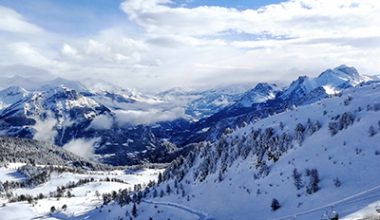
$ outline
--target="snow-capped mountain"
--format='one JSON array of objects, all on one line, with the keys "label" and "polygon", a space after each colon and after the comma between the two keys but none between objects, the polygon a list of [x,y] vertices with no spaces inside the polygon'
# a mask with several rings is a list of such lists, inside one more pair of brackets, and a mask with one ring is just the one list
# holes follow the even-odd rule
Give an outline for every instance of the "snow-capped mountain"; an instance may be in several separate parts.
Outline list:
[{"label": "snow-capped mountain", "polygon": [[258,83],[254,88],[249,91],[248,91],[242,95],[242,96],[234,105],[245,107],[250,107],[253,105],[252,104],[265,102],[269,100],[271,100],[275,98],[278,91],[279,93],[280,89],[281,88],[278,88],[276,84],[260,83]]},{"label": "snow-capped mountain", "polygon": [[[314,78],[306,76],[301,76],[295,80],[287,87],[281,88],[265,83],[260,83],[254,88],[243,95],[243,99],[221,110],[208,118],[205,118],[194,124],[193,129],[188,135],[190,140],[185,143],[190,143],[194,141],[209,140],[214,140],[222,135],[226,128],[233,128],[253,120],[266,117],[272,114],[282,112],[295,106],[299,106],[313,103],[338,93],[345,89],[356,86],[361,83],[373,80],[373,78],[362,75],[355,68],[342,65],[333,69],[326,70],[318,76]],[[193,135],[200,133],[202,135]]]},{"label": "snow-capped mountain", "polygon": [[363,82],[371,80],[371,78],[360,74],[358,72],[354,67],[349,67],[345,65],[341,65],[333,69],[329,69],[321,73],[318,77],[312,78],[305,76],[300,76],[297,80],[293,81],[289,87],[281,94],[280,98],[284,100],[298,100],[314,91],[320,90],[322,96],[324,92],[327,95],[332,95],[337,93],[343,89],[355,86]]},{"label": "snow-capped mountain", "polygon": [[36,89],[42,86],[46,82],[54,79],[56,76],[43,69],[38,68],[30,66],[22,65],[13,65],[9,66],[0,66],[0,89],[5,89],[9,87],[16,86],[21,87],[27,90],[31,90]]},{"label": "snow-capped mountain", "polygon": [[24,99],[24,98],[28,96],[29,92],[22,88],[20,87],[14,86],[0,91],[0,110],[9,106]]},{"label": "snow-capped mountain", "polygon": [[[30,92],[24,99],[13,104],[1,110],[0,117],[2,135],[40,139],[47,141],[51,141],[56,144],[63,147],[72,145],[72,141],[78,140],[83,141],[82,145],[90,145],[91,151],[100,156],[102,161],[114,164],[132,164],[139,163],[144,160],[161,161],[165,162],[165,157],[157,157],[156,154],[167,153],[168,158],[170,155],[165,146],[161,144],[161,140],[155,136],[149,127],[143,125],[139,126],[134,126],[126,124],[121,124],[117,121],[118,115],[109,108],[92,98],[88,92],[83,95],[75,90],[62,86],[57,86],[41,92]],[[106,94],[104,98],[110,98]],[[83,151],[87,147],[83,146]],[[123,101],[118,99],[117,102]],[[115,96],[111,96],[111,100]]]},{"label": "snow-capped mountain", "polygon": [[[92,156],[96,151],[96,146],[103,141],[109,139],[106,134],[101,134],[102,129],[98,129],[96,134],[91,128],[92,122],[98,117],[109,117],[112,121],[111,112],[108,108],[92,99],[82,95],[75,90],[74,90],[62,86],[53,88],[40,92],[32,92],[21,101],[15,103],[3,109],[0,114],[1,135],[28,138],[32,138],[53,143],[59,146],[70,147],[77,143],[84,146],[76,148],[76,152],[92,152],[86,156]],[[128,149],[132,151],[135,149]]]},{"label": "snow-capped mountain", "polygon": [[42,83],[41,87],[35,90],[42,91],[53,90],[60,87],[64,87],[69,89],[74,90],[79,93],[83,92],[87,92],[88,90],[83,84],[77,81],[72,80],[68,80],[61,77],[57,77],[57,78]]},{"label": "snow-capped mountain", "polygon": [[[15,103],[5,108],[1,111],[0,118],[4,123],[9,123],[13,125],[12,123],[17,121],[17,126],[32,126],[37,120],[47,120],[51,118],[57,120],[56,128],[62,128],[64,123],[82,123],[83,120],[91,120],[96,116],[105,112],[109,111],[106,107],[101,105],[93,100],[83,96],[75,90],[74,90],[62,86],[58,87],[52,88],[42,92],[35,92],[31,93],[21,101]],[[9,129],[13,130],[13,126]]]},{"label": "snow-capped mountain", "polygon": [[315,80],[319,86],[329,86],[335,88],[344,88],[358,85],[362,82],[371,80],[373,78],[363,75],[359,74],[359,73],[355,68],[346,66],[347,65],[342,65],[333,69],[329,69],[321,73]]}]

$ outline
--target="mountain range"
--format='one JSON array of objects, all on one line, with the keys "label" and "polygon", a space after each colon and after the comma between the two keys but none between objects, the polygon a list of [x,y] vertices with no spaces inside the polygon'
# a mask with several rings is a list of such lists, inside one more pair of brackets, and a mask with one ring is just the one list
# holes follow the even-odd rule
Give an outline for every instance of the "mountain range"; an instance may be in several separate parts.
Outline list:
[{"label": "mountain range", "polygon": [[[154,94],[143,94],[137,91],[115,87],[111,89],[103,89],[87,87],[79,82],[60,78],[48,78],[48,80],[39,82],[18,76],[8,78],[9,87],[0,91],[0,134],[6,136],[40,139],[51,142],[59,146],[66,147],[79,140],[92,152],[92,156],[103,162],[115,165],[129,165],[147,162],[168,162],[179,155],[185,155],[194,143],[201,141],[215,141],[229,128],[235,128],[275,113],[283,112],[298,106],[309,104],[338,94],[343,90],[377,78],[359,74],[355,68],[342,65],[333,69],[328,69],[315,78],[302,76],[295,80],[287,87],[282,87],[269,83],[259,83],[252,88],[243,87],[234,87],[208,90],[204,91],[174,89]],[[27,88],[21,87],[29,81]]]}]

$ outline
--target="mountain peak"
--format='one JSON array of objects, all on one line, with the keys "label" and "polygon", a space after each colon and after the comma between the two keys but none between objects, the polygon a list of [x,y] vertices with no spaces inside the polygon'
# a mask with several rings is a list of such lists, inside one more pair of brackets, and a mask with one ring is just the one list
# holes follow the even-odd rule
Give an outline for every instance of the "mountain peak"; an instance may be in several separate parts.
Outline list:
[{"label": "mountain peak", "polygon": [[285,92],[284,91],[283,97],[288,96],[295,92],[305,94],[311,91],[316,87],[315,84],[314,80],[309,78],[308,76],[300,76],[296,79],[298,80],[293,81]]},{"label": "mountain peak", "polygon": [[318,77],[319,78],[326,76],[326,75],[331,76],[335,76],[342,77],[347,76],[353,78],[360,78],[361,75],[359,73],[356,68],[347,66],[348,65],[343,64],[339,66],[334,68],[335,69],[329,69],[321,73]]},{"label": "mountain peak", "polygon": [[243,94],[242,98],[239,100],[238,105],[245,107],[250,107],[255,103],[260,103],[275,98],[276,94],[278,90],[277,86],[275,84],[263,83],[258,83],[254,88],[247,92]]},{"label": "mountain peak", "polygon": [[23,99],[28,96],[29,92],[26,90],[18,86],[12,86],[0,91],[0,109],[6,108],[14,103],[19,101]]},{"label": "mountain peak", "polygon": [[7,88],[0,91],[0,93],[4,93],[2,94],[6,93],[8,95],[21,94],[25,94],[28,92],[25,89],[19,86],[11,86]]},{"label": "mountain peak", "polygon": [[60,77],[59,77],[47,82],[39,89],[42,90],[46,90],[57,89],[61,90],[66,88],[67,91],[67,89],[71,90],[75,90],[79,92],[84,92],[88,91],[86,87],[84,85],[77,81],[65,79]]},{"label": "mountain peak", "polygon": [[263,91],[263,92],[271,90],[275,87],[277,86],[275,84],[263,83],[259,83],[252,89],[255,91],[259,91],[257,92]]},{"label": "mountain peak", "polygon": [[333,69],[336,71],[338,71],[344,73],[348,75],[355,76],[360,76],[360,75],[356,68],[347,66],[348,65],[343,64]]},{"label": "mountain peak", "polygon": [[367,78],[361,75],[354,67],[350,67],[346,65],[341,65],[333,69],[329,69],[321,73],[315,80],[319,86],[330,86],[338,88],[343,88],[347,87],[354,86],[362,82],[367,80]]}]

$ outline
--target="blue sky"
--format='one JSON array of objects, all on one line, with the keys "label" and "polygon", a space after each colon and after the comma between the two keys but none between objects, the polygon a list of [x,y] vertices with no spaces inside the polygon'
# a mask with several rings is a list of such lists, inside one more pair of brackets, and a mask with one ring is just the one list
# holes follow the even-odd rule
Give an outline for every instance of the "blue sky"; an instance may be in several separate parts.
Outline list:
[{"label": "blue sky", "polygon": [[203,5],[213,6],[230,7],[241,9],[254,8],[258,8],[269,4],[273,4],[278,3],[284,1],[278,0],[197,0],[187,1],[185,0],[181,2],[183,2],[190,7],[202,6]]},{"label": "blue sky", "polygon": [[75,35],[86,35],[116,24],[122,20],[127,21],[127,15],[120,10],[120,0],[51,0],[38,0],[34,1],[28,0],[1,0],[0,4],[4,6],[12,8],[26,17],[29,21],[49,30],[59,33],[65,33]]},{"label": "blue sky", "polygon": [[344,64],[357,67],[360,72],[367,74],[379,74],[380,64],[380,0],[291,0],[287,1],[269,0],[192,0],[6,0],[0,0],[0,74],[3,66],[22,65],[44,69],[58,76],[73,79],[99,78],[108,80],[121,86],[147,90],[160,90],[175,87],[216,87],[230,84],[249,83],[253,85],[258,82],[269,81],[289,81],[301,74],[313,76],[326,69]]}]

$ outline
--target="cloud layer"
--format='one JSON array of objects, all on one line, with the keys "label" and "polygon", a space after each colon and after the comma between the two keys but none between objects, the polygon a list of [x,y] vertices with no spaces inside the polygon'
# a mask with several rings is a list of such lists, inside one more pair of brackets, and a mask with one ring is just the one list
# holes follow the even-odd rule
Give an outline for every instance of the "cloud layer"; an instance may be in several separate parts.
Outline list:
[{"label": "cloud layer", "polygon": [[169,0],[127,0],[120,5],[120,9],[127,15],[128,20],[122,20],[106,29],[80,37],[59,35],[51,30],[45,30],[36,24],[30,23],[26,17],[12,9],[0,6],[0,65],[23,64],[41,67],[49,70],[56,74],[71,78],[86,77],[109,79],[123,86],[149,90],[158,90],[177,86],[198,87],[211,87],[232,83],[283,80],[288,80],[300,74],[316,74],[324,69],[339,65],[343,63],[357,67],[361,71],[368,74],[380,73],[380,28],[380,2],[376,0],[338,0],[334,1],[316,0],[292,0],[255,9],[241,9],[213,6],[186,7],[177,5]]},{"label": "cloud layer", "polygon": [[169,110],[154,109],[142,110],[119,110],[115,111],[115,114],[116,120],[120,125],[129,124],[135,125],[142,124],[152,124],[157,122],[174,120],[178,118],[185,117],[184,109],[182,108],[177,107]]},{"label": "cloud layer", "polygon": [[15,11],[9,8],[3,7],[0,4],[0,31],[10,32],[14,33],[25,34],[39,34],[43,33],[43,30],[36,25],[32,24],[25,20],[23,16],[19,14]]},{"label": "cloud layer", "polygon": [[[230,32],[260,35],[270,35],[276,37],[323,37],[344,36],[378,35],[380,31],[377,29],[371,29],[368,27],[376,27],[379,23],[379,16],[375,14],[379,12],[378,3],[373,0],[356,1],[348,0],[322,1],[324,0],[293,0],[278,4],[271,5],[255,10],[251,9],[239,10],[232,8],[202,6],[193,8],[175,7],[171,7],[169,0],[148,0],[144,1],[134,0],[130,0],[122,3],[122,9],[129,15],[130,19],[134,21],[145,29],[148,33],[157,34],[173,34],[189,36],[200,36],[211,35]],[[364,30],[368,32],[363,33]]]},{"label": "cloud layer", "polygon": [[36,119],[36,125],[35,123],[34,128],[36,131],[34,137],[34,139],[41,141],[47,142],[53,144],[54,144],[54,140],[56,135],[57,135],[57,131],[55,129],[56,124],[56,120],[55,120],[51,118],[47,118],[46,120],[42,120]]},{"label": "cloud layer", "polygon": [[98,139],[77,139],[70,141],[70,142],[63,146],[63,148],[79,156],[83,157],[87,159],[92,159],[94,155],[94,145]]}]

